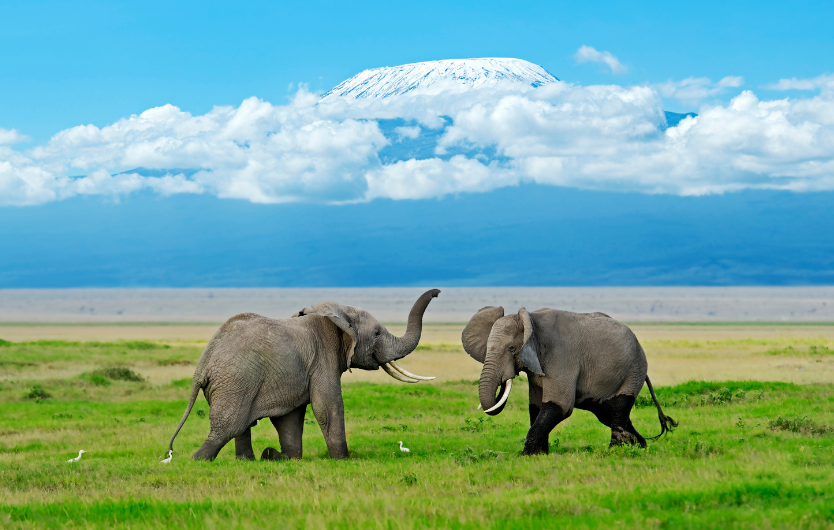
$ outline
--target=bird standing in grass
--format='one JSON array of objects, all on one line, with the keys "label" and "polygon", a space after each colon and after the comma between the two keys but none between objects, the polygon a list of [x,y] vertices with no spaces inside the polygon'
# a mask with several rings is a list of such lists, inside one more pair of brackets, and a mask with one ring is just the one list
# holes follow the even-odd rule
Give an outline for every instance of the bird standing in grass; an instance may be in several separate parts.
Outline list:
[{"label": "bird standing in grass", "polygon": [[76,458],[72,458],[68,460],[67,459],[67,463],[71,463],[79,461],[81,458],[83,453],[85,453],[85,451],[84,450],[80,450],[78,455]]},{"label": "bird standing in grass", "polygon": [[167,464],[171,462],[172,460],[172,455],[173,451],[169,449],[168,453],[168,457],[160,461],[160,463]]},{"label": "bird standing in grass", "polygon": [[406,447],[403,446],[403,442],[401,441],[399,441],[399,447],[401,452],[406,453],[410,453],[410,449]]}]

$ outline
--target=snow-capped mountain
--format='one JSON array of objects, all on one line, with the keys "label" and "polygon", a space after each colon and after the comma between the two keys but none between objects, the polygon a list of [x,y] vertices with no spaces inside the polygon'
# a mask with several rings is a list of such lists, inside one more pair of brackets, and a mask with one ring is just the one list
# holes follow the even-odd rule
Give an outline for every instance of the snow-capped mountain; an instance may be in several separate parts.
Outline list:
[{"label": "snow-capped mountain", "polygon": [[385,67],[366,70],[343,82],[323,95],[323,97],[382,98],[403,94],[416,90],[432,94],[447,90],[462,90],[493,86],[501,84],[535,87],[560,80],[540,66],[520,59],[508,58],[482,58],[478,59],[452,59],[408,64],[392,67]]}]

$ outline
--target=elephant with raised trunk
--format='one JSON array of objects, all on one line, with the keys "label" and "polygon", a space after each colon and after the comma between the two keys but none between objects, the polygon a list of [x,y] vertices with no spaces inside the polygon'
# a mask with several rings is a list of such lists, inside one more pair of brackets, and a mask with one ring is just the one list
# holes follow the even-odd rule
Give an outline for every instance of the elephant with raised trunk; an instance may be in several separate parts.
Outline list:
[{"label": "elephant with raised trunk", "polygon": [[332,302],[323,302],[302,310],[289,319],[279,320],[248,313],[236,315],[224,323],[211,339],[200,359],[194,375],[190,399],[182,419],[169,443],[169,450],[173,450],[173,442],[186,420],[201,389],[210,407],[210,433],[193,458],[212,460],[229,441],[235,439],[236,457],[254,460],[250,429],[262,418],[269,418],[278,432],[281,452],[269,447],[261,454],[263,459],[302,458],[302,433],[307,405],[311,404],[316,419],[323,433],[331,458],[347,458],[349,454],[346,440],[344,410],[341,388],[341,375],[350,368],[376,370],[381,367],[396,380],[412,383],[429,378],[413,375],[395,363],[416,349],[421,335],[423,314],[430,302],[441,291],[434,289],[423,294],[415,303],[409,315],[406,333],[401,337],[394,336],[366,311]]},{"label": "elephant with raised trunk", "polygon": [[655,439],[677,426],[676,422],[663,414],[647,374],[647,361],[644,351],[632,331],[623,324],[602,313],[583,314],[543,308],[529,313],[524,307],[516,314],[504,316],[504,307],[485,307],[472,317],[462,333],[462,342],[466,353],[484,365],[479,382],[480,407],[489,415],[496,415],[503,410],[511,390],[513,378],[523,370],[528,375],[530,426],[522,454],[548,453],[548,435],[556,425],[570,416],[574,408],[591,411],[605,425],[611,429],[611,446],[627,443],[646,447],[646,440],[634,427],[630,419],[630,412],[643,384],[647,384],[658,411],[662,431]]}]

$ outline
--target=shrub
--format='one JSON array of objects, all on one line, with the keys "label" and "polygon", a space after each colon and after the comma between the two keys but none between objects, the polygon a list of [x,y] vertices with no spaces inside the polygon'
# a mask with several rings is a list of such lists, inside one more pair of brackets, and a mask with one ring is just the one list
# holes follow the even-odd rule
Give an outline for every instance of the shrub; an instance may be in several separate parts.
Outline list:
[{"label": "shrub", "polygon": [[25,397],[30,399],[34,399],[38,401],[51,398],[52,396],[46,390],[42,388],[40,384],[35,384],[25,396]]},{"label": "shrub", "polygon": [[772,430],[778,430],[791,432],[808,435],[825,435],[834,434],[834,428],[816,423],[806,417],[784,417],[780,416],[776,419],[769,422],[769,428]]},{"label": "shrub", "polygon": [[135,372],[131,369],[126,367],[112,367],[96,370],[90,374],[90,380],[97,376],[114,380],[121,381],[140,382],[145,381],[143,377]]}]

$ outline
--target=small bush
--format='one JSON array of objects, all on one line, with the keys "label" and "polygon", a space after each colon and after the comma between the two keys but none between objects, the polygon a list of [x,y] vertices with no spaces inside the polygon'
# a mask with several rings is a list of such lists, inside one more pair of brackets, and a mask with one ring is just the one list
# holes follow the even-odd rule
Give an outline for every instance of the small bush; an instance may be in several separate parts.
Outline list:
[{"label": "small bush", "polygon": [[451,453],[452,460],[461,465],[465,465],[479,462],[484,460],[493,459],[497,459],[501,453],[488,449],[478,454],[473,451],[470,447],[466,447],[464,450],[456,453]]},{"label": "small bush", "polygon": [[784,417],[780,416],[769,423],[769,428],[774,431],[779,430],[792,432],[807,435],[819,435],[823,436],[827,435],[834,434],[834,428],[816,423],[806,417]]},{"label": "small bush", "polygon": [[488,428],[494,428],[497,426],[493,422],[491,418],[477,417],[479,418],[467,418],[464,420],[464,424],[461,428],[461,430],[469,432],[482,432]]},{"label": "small bush", "polygon": [[10,346],[13,344],[12,342],[1,339],[0,340],[0,347]]},{"label": "small bush", "polygon": [[206,413],[204,409],[198,409],[196,412],[197,416],[201,418],[204,418],[206,415]]},{"label": "small bush", "polygon": [[71,419],[73,414],[69,413],[63,412],[61,413],[53,414],[52,417],[54,419]]},{"label": "small bush", "polygon": [[112,367],[96,370],[89,375],[91,379],[96,376],[103,377],[113,380],[121,381],[138,382],[144,381],[144,378],[129,368],[125,367]]},{"label": "small bush", "polygon": [[52,396],[46,390],[42,388],[40,384],[35,384],[25,396],[25,397],[30,399],[34,399],[38,401],[51,398]]},{"label": "small bush", "polygon": [[418,482],[418,478],[415,474],[409,473],[405,473],[402,479],[400,481],[408,486],[412,486]]}]

